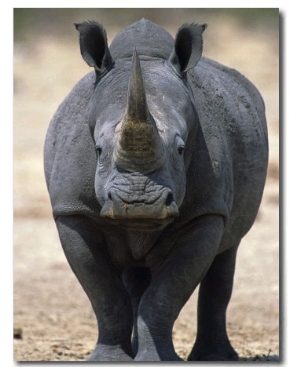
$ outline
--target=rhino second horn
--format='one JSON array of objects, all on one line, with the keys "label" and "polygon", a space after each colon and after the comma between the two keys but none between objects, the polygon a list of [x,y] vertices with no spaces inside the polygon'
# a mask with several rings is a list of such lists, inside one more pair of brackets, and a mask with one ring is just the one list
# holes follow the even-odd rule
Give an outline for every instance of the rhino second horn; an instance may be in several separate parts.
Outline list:
[{"label": "rhino second horn", "polygon": [[122,122],[120,134],[115,152],[115,161],[117,166],[122,169],[128,171],[136,171],[151,172],[161,167],[165,160],[165,153],[163,143],[158,131],[156,124],[148,109],[139,57],[135,49],[132,62],[132,71],[128,89],[128,96],[126,113]]}]

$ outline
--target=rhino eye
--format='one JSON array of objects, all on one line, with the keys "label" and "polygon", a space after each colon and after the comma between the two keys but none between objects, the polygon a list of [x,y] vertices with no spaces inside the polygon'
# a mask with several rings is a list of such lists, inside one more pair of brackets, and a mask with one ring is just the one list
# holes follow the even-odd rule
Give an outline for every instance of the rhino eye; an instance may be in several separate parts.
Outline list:
[{"label": "rhino eye", "polygon": [[176,148],[179,155],[183,155],[185,148],[185,144],[182,138],[178,135],[176,135],[175,140]]},{"label": "rhino eye", "polygon": [[178,147],[178,153],[181,155],[184,153],[185,147],[186,146],[182,145]]},{"label": "rhino eye", "polygon": [[102,148],[98,146],[95,147],[98,158],[101,156],[102,152]]}]

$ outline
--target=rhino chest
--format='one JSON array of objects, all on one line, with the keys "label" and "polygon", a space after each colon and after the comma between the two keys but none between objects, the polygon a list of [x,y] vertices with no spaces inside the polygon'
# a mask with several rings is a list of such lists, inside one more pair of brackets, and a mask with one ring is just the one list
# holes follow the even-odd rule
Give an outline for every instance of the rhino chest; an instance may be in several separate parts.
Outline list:
[{"label": "rhino chest", "polygon": [[169,246],[166,243],[166,241],[162,241],[160,231],[151,232],[134,230],[130,230],[115,228],[115,231],[105,234],[108,252],[114,264],[123,268],[130,266],[144,266],[151,267],[152,258],[151,253],[159,247],[161,248],[155,258],[156,263],[160,262],[167,255]]}]

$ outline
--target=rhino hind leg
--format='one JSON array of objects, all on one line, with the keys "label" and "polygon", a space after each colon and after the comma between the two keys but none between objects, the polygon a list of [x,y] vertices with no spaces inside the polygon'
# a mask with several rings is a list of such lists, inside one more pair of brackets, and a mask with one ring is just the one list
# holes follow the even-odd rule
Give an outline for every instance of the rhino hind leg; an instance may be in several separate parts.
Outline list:
[{"label": "rhino hind leg", "polygon": [[216,256],[206,275],[202,281],[199,292],[198,311],[198,328],[196,340],[192,350],[188,358],[189,361],[223,361],[228,360],[239,361],[238,355],[231,345],[226,330],[226,311],[231,297],[235,267],[236,254],[238,245]]},{"label": "rhino hind leg", "polygon": [[133,354],[131,348],[131,337],[133,322],[133,318],[130,300],[124,286],[120,275],[116,274],[115,270],[106,254],[101,233],[95,231],[95,226],[86,218],[78,216],[71,216],[67,217],[59,217],[56,222],[61,242],[66,256],[71,267],[84,290],[89,298],[97,319],[99,331],[98,340],[94,350],[88,361],[102,361],[119,362],[132,361]]}]

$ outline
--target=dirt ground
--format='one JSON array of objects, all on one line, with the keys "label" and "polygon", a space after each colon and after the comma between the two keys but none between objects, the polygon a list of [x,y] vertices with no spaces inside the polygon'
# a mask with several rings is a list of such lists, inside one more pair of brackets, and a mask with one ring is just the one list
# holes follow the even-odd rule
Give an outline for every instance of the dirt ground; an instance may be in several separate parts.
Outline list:
[{"label": "dirt ground", "polygon": [[[97,336],[96,321],[88,300],[66,262],[51,215],[51,210],[43,175],[43,143],[48,124],[58,105],[78,79],[89,71],[80,56],[77,39],[69,41],[48,37],[38,39],[38,45],[15,43],[14,62],[15,92],[14,97],[14,333],[14,361],[85,361],[93,349]],[[225,19],[221,37],[232,39],[230,43],[215,42],[212,32],[205,41],[204,55],[215,59],[239,70],[256,84],[265,99],[270,139],[270,161],[267,183],[261,207],[256,222],[241,244],[238,257],[234,290],[227,317],[229,336],[241,359],[247,361],[280,361],[279,330],[279,189],[278,184],[279,156],[278,35],[270,32],[253,33],[244,31],[234,22]],[[195,338],[196,320],[196,294],[194,294],[181,312],[174,329],[174,341],[176,349],[181,357],[186,358]],[[118,30],[109,31],[110,38]],[[173,35],[177,32],[171,29]]]}]

